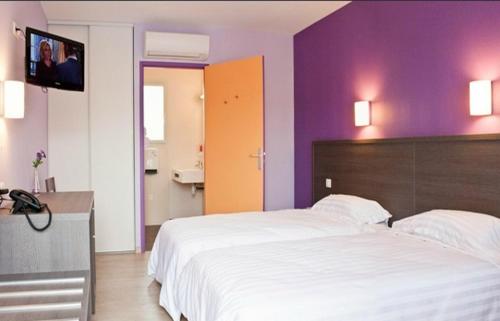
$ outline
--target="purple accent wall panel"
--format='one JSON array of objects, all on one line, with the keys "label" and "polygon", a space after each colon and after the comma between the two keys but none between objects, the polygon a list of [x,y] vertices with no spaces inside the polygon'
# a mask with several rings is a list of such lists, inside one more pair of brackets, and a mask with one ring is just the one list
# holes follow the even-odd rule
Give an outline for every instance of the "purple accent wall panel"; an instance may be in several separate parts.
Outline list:
[{"label": "purple accent wall panel", "polygon": [[[355,139],[493,133],[500,133],[500,2],[449,2],[421,1],[403,2],[362,1],[352,3],[316,23],[294,36],[295,138],[295,207],[311,206],[311,141],[319,139]],[[493,97],[494,111],[492,116],[474,117],[469,115],[469,81],[488,78],[493,81]],[[354,127],[353,103],[359,100],[370,100],[372,104],[372,126]]]}]

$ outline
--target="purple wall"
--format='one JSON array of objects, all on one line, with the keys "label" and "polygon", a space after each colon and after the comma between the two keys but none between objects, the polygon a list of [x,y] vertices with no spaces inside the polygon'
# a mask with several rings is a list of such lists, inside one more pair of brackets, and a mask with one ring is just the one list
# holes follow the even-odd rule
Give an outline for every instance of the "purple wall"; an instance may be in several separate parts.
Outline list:
[{"label": "purple wall", "polygon": [[[8,188],[21,188],[29,190],[33,187],[33,170],[30,164],[37,150],[42,149],[47,150],[47,95],[43,93],[40,87],[25,84],[25,119],[5,119],[0,116],[0,182],[4,182]],[[24,80],[24,67],[25,45],[24,40],[15,38],[11,31],[13,20],[22,28],[29,26],[43,30],[47,30],[47,21],[39,1],[16,2],[12,1],[2,1],[0,5],[0,80]],[[41,180],[47,177],[47,164],[43,164],[40,168]]]},{"label": "purple wall", "polygon": [[[362,1],[352,3],[294,36],[295,112],[295,207],[302,207],[311,205],[311,141],[318,139],[349,139],[493,133],[500,131],[500,82],[493,82],[494,116],[470,117],[468,111],[468,86],[470,81],[480,79],[490,79],[494,81],[500,78],[500,3],[488,2],[396,2]],[[358,100],[370,100],[372,104],[372,126],[358,128],[354,126],[353,103]]]}]

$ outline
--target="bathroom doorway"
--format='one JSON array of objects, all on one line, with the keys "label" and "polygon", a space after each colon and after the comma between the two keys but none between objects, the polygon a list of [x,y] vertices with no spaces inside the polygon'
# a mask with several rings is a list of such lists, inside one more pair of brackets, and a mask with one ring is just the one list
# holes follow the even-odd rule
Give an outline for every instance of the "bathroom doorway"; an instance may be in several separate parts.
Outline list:
[{"label": "bathroom doorway", "polygon": [[[142,99],[143,106],[144,150],[144,174],[143,178],[144,186],[143,196],[144,202],[144,228],[146,245],[146,250],[150,250],[160,226],[164,222],[174,218],[195,216],[203,214],[203,167],[204,163],[203,148],[204,138],[203,97],[203,65],[198,68],[183,68],[179,66],[165,65],[167,66],[144,66],[142,70],[143,74]],[[177,172],[183,174],[188,168],[191,174],[198,174],[197,178],[191,177],[187,181],[185,176],[179,178]]]},{"label": "bathroom doorway", "polygon": [[[264,210],[264,83],[263,56],[242,59],[208,65],[198,64],[140,62],[140,100],[139,121],[141,181],[139,185],[141,211],[139,220],[141,251],[150,249],[161,224],[170,219],[198,215],[258,211]],[[190,85],[182,85],[181,79],[186,79],[193,75]],[[176,108],[173,100],[181,101]],[[171,76],[171,81],[165,80],[167,74]],[[149,102],[155,101],[156,105]]]}]

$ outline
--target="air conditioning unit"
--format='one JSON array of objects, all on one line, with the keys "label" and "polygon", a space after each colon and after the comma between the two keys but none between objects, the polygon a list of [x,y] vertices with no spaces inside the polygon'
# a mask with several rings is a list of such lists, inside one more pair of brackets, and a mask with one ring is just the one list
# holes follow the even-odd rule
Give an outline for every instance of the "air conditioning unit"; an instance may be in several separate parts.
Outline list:
[{"label": "air conditioning unit", "polygon": [[208,59],[209,49],[209,35],[157,32],[145,31],[145,58],[177,59],[188,60],[197,60],[202,61]]}]

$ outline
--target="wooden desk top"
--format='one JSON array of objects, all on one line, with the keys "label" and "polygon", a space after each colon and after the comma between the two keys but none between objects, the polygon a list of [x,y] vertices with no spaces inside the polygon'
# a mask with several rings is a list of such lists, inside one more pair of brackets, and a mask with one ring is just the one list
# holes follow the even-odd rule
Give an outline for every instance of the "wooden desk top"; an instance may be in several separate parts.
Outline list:
[{"label": "wooden desk top", "polygon": [[[41,203],[46,203],[54,214],[90,214],[93,204],[94,192],[90,191],[85,191],[83,192],[64,192],[42,193],[37,196]],[[9,209],[0,209],[0,217],[4,215],[10,215]]]}]

